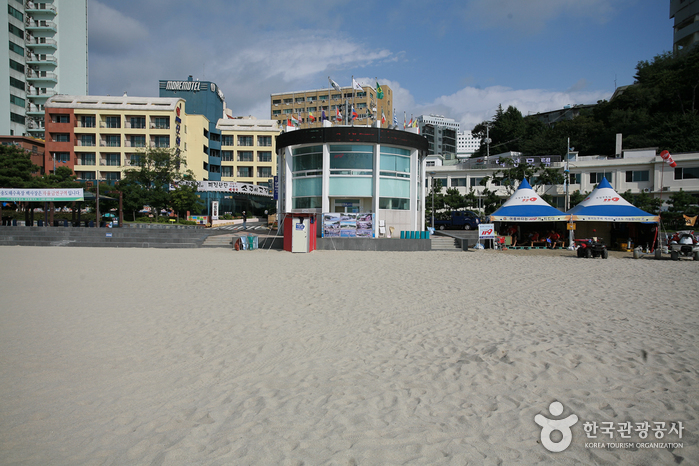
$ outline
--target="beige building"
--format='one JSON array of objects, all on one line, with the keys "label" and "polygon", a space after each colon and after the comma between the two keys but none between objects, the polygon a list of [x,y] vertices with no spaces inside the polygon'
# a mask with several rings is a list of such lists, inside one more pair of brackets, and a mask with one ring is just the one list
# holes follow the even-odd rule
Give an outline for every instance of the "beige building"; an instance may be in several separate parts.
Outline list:
[{"label": "beige building", "polygon": [[[323,126],[321,121],[323,110],[328,119],[334,123],[344,124],[373,125],[375,121],[380,121],[385,115],[385,123],[381,126],[386,127],[392,124],[394,102],[391,88],[387,85],[382,85],[383,98],[378,100],[376,89],[370,86],[361,86],[362,90],[355,90],[351,86],[341,87],[339,91],[334,88],[272,94],[270,114],[272,119],[278,122],[280,127],[285,127],[288,120],[297,119],[301,129]],[[358,117],[352,122],[350,113],[353,105]],[[338,123],[337,118],[338,110],[342,116],[342,120]]]},{"label": "beige building", "polygon": [[271,187],[272,178],[276,175],[276,151],[275,147],[276,137],[280,132],[280,128],[276,120],[258,120],[253,116],[218,119],[216,128],[221,131],[221,181],[227,181],[249,183]]}]

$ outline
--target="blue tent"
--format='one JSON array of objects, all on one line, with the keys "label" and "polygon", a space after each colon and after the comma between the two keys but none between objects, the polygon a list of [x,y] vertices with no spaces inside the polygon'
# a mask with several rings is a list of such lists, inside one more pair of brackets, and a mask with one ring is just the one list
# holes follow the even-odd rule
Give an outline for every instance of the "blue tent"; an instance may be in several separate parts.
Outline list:
[{"label": "blue tent", "polygon": [[659,222],[659,216],[648,213],[632,205],[618,194],[611,186],[605,177],[604,177],[595,190],[579,204],[566,213],[572,216],[572,221],[623,222]]},{"label": "blue tent", "polygon": [[536,222],[569,221],[569,215],[565,214],[547,203],[534,191],[529,183],[524,179],[519,186],[516,192],[497,210],[490,217],[491,221],[524,222]]}]

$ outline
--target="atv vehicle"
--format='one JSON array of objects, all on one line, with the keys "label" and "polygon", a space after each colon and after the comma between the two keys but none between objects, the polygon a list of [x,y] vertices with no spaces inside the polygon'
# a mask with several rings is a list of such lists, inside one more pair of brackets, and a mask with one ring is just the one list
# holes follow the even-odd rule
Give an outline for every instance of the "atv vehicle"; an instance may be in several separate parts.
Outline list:
[{"label": "atv vehicle", "polygon": [[668,248],[670,251],[671,259],[676,261],[683,257],[692,258],[695,260],[699,260],[699,246],[693,232],[686,231],[682,231],[676,233],[673,237],[668,240]]},{"label": "atv vehicle", "polygon": [[605,245],[601,240],[601,238],[593,238],[589,239],[575,239],[577,254],[578,257],[583,258],[600,257],[604,259],[608,259],[608,251]]}]

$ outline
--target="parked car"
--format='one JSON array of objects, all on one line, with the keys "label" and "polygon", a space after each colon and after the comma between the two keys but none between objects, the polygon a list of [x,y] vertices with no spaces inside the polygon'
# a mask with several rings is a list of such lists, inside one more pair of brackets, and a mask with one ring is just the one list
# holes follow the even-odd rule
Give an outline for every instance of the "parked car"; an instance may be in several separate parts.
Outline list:
[{"label": "parked car", "polygon": [[462,211],[455,211],[449,212],[450,218],[445,220],[441,219],[435,219],[435,228],[442,230],[449,228],[455,228],[468,230],[477,229],[481,221],[478,215],[474,212],[467,210]]}]

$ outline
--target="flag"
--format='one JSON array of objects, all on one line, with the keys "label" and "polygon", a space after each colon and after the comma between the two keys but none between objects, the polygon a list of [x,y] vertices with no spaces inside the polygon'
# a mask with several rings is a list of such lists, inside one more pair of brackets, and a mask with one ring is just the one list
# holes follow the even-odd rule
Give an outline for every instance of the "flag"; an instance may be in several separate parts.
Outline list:
[{"label": "flag", "polygon": [[333,80],[329,77],[328,77],[330,85],[337,91],[340,91],[341,89],[339,85]]},{"label": "flag", "polygon": [[406,115],[404,112],[404,124],[403,126],[405,131],[406,127]]},{"label": "flag", "polygon": [[287,126],[292,126],[292,122],[290,118],[287,118]]},{"label": "flag", "polygon": [[418,123],[416,118],[413,123],[413,127],[417,128],[418,127]]},{"label": "flag", "polygon": [[386,119],[385,115],[382,109],[382,115],[381,122],[382,126],[384,123],[385,125]]},{"label": "flag", "polygon": [[395,112],[395,108],[394,110],[393,121],[393,125],[397,127],[398,124],[397,115]]},{"label": "flag", "polygon": [[299,119],[292,114],[291,119],[292,122],[294,126],[298,126],[299,124]]},{"label": "flag", "polygon": [[411,115],[411,120],[408,122],[407,127],[413,127],[413,120]]},{"label": "flag", "polygon": [[342,121],[342,115],[339,109],[339,105],[337,108],[336,106],[336,119],[338,122]]},{"label": "flag", "polygon": [[359,116],[352,105],[351,112],[352,120],[356,119]]},{"label": "flag", "polygon": [[321,115],[321,122],[327,119],[327,117],[324,109],[323,108]]},{"label": "flag", "polygon": [[357,81],[352,78],[352,86],[354,90],[362,91],[363,90],[361,86]]},{"label": "flag", "polygon": [[377,98],[379,99],[383,99],[384,95],[383,91],[377,80],[376,84],[376,88]]},{"label": "flag", "polygon": [[314,122],[315,120],[315,116],[311,113],[313,112],[309,111],[308,115],[311,122]]}]

